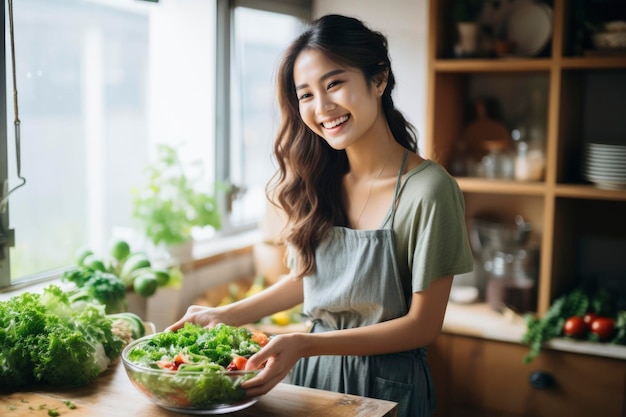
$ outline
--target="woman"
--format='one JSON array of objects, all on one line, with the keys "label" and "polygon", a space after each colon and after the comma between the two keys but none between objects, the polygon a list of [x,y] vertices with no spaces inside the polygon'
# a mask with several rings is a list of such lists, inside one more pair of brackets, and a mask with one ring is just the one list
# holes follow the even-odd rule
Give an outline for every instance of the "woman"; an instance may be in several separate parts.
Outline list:
[{"label": "woman", "polygon": [[319,19],[287,48],[279,69],[278,88],[282,119],[274,148],[279,167],[270,195],[274,195],[288,220],[284,235],[290,249],[290,274],[262,292],[241,301],[217,308],[190,307],[184,317],[169,328],[174,331],[189,320],[209,327],[221,322],[238,326],[303,303],[303,310],[313,321],[312,332],[279,335],[248,361],[248,370],[265,365],[263,372],[243,385],[250,396],[263,395],[289,374],[295,384],[399,402],[401,416],[430,416],[435,405],[425,350],[440,332],[453,276],[472,270],[472,258],[465,230],[463,197],[455,181],[435,162],[418,157],[415,131],[394,106],[391,95],[395,84],[385,37],[356,19],[332,14]]}]

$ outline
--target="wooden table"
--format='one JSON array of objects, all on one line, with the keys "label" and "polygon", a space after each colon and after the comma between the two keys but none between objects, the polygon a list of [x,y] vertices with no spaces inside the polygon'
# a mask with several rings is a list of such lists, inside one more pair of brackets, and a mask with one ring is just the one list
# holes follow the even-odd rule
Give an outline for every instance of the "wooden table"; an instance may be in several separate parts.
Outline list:
[{"label": "wooden table", "polygon": [[[7,395],[0,395],[0,413],[1,417],[48,416],[48,410],[56,410],[60,416],[75,417],[144,417],[169,417],[186,415],[166,410],[153,404],[141,394],[130,382],[120,361],[102,375],[92,385],[76,389],[55,389],[43,391],[20,392]],[[389,417],[397,417],[397,403],[307,388],[281,383],[250,407],[227,415],[231,417]],[[67,408],[66,400],[77,407],[74,409]]]}]

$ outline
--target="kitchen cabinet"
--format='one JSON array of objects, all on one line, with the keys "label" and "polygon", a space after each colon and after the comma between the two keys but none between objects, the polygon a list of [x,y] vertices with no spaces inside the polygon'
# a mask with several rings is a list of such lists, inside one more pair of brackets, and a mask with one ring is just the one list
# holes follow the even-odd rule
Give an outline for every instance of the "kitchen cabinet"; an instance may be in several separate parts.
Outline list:
[{"label": "kitchen cabinet", "polygon": [[442,333],[429,350],[429,361],[434,382],[437,405],[435,417],[471,417],[475,416],[492,417],[550,417],[554,416],[583,417],[593,416],[620,417],[625,414],[626,374],[626,360],[550,350],[546,350],[530,364],[523,364],[522,359],[529,348],[520,344]]},{"label": "kitchen cabinet", "polygon": [[[454,54],[456,32],[450,11],[454,4],[454,0],[431,0],[429,14],[428,103],[424,155],[442,164],[455,175],[455,156],[468,121],[468,103],[485,96],[493,97],[500,103],[503,122],[510,130],[532,118],[533,129],[538,129],[545,159],[544,175],[540,180],[524,181],[484,178],[469,172],[455,176],[465,196],[467,221],[486,211],[497,211],[500,216],[512,219],[519,213],[532,225],[538,251],[534,310],[540,314],[545,313],[554,299],[574,286],[590,283],[626,294],[626,260],[622,255],[626,249],[626,189],[604,189],[586,181],[582,172],[586,143],[608,139],[626,147],[626,55],[585,53],[576,40],[577,26],[575,5],[583,2],[556,0],[547,3],[551,11],[551,36],[545,47],[533,56],[456,58]],[[624,9],[618,0],[614,5]]]}]

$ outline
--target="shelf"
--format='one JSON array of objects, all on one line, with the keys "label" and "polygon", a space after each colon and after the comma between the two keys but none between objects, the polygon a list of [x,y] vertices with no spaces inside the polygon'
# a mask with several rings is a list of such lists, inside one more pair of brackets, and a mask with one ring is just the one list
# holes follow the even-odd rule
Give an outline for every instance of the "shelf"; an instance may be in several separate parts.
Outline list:
[{"label": "shelf", "polygon": [[439,72],[458,72],[462,73],[473,72],[524,72],[549,71],[553,63],[548,59],[507,58],[500,58],[498,59],[437,59],[433,64],[434,69]]},{"label": "shelf", "polygon": [[434,61],[433,66],[436,71],[443,72],[522,72],[547,71],[551,69],[553,65],[558,65],[564,69],[626,69],[626,56],[609,56],[605,57],[568,57],[552,59],[546,58],[539,59],[517,58],[471,59],[438,59]]},{"label": "shelf", "polygon": [[559,185],[556,187],[555,194],[558,197],[563,197],[587,199],[597,199],[617,201],[626,201],[626,190],[608,190],[599,188],[593,185],[585,184],[574,184],[572,185]]},{"label": "shelf", "polygon": [[478,178],[462,177],[457,177],[456,179],[463,192],[473,192],[495,194],[512,194],[535,195],[540,196],[544,194],[546,190],[546,185],[542,182],[525,182],[502,180],[495,180]]},{"label": "shelf", "polygon": [[565,69],[582,69],[580,70],[589,69],[626,69],[626,56],[621,57],[587,57],[563,58],[561,62],[561,67]]},{"label": "shelf", "polygon": [[[491,194],[506,194],[543,196],[547,192],[548,186],[543,182],[525,182],[502,180],[495,180],[467,177],[455,177],[462,191],[467,192]],[[597,199],[617,201],[626,201],[626,189],[622,190],[614,190],[602,189],[590,184],[561,184],[554,187],[554,195],[557,197],[562,197],[586,199]]]}]

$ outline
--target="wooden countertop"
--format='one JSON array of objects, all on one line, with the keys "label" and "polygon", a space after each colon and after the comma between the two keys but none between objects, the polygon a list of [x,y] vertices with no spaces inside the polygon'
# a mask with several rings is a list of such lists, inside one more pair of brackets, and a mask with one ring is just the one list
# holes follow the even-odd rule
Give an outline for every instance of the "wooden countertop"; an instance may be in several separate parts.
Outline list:
[{"label": "wooden countertop", "polygon": [[[3,417],[48,416],[48,410],[56,410],[59,416],[76,417],[126,417],[131,416],[170,417],[187,415],[166,410],[152,403],[134,388],[128,378],[121,362],[118,361],[91,385],[76,389],[54,389],[50,390],[21,392],[0,396],[0,413]],[[292,417],[296,416],[321,417],[397,417],[397,403],[307,388],[281,383],[250,407],[227,415],[234,417]],[[67,401],[76,406],[73,410],[67,406]]]}]

